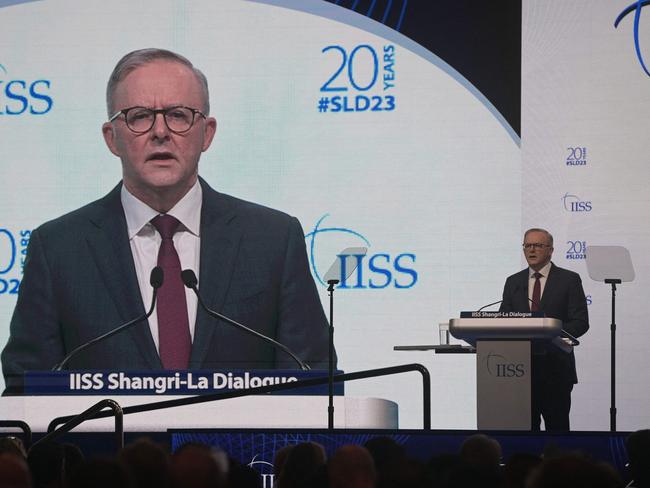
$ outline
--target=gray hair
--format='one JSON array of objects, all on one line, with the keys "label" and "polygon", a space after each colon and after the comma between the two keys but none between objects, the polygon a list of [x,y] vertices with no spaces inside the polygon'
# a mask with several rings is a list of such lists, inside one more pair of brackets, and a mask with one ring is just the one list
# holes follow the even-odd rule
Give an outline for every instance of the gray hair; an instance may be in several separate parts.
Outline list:
[{"label": "gray hair", "polygon": [[525,232],[524,237],[524,242],[525,240],[527,235],[532,232],[540,232],[546,234],[547,238],[550,242],[550,246],[553,247],[553,236],[547,230],[540,228],[530,228]]},{"label": "gray hair", "polygon": [[130,52],[120,59],[111,74],[107,85],[106,94],[106,98],[108,117],[113,116],[115,110],[113,96],[118,83],[122,81],[126,76],[137,68],[157,60],[163,60],[179,63],[191,69],[199,82],[203,91],[204,105],[202,109],[205,115],[209,115],[209,95],[207,78],[199,69],[195,68],[191,62],[183,56],[168,50],[153,48],[148,48]]}]

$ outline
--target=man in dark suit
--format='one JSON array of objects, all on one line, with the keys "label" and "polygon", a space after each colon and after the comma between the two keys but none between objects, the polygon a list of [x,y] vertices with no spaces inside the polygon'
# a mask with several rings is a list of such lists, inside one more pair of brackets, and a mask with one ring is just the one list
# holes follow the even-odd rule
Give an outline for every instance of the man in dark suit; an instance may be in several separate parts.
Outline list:
[{"label": "man in dark suit", "polygon": [[[578,338],[589,329],[587,305],[580,277],[577,273],[555,266],[551,261],[553,249],[553,237],[547,230],[534,228],[527,231],[524,236],[523,251],[529,267],[507,278],[504,288],[500,312],[514,312],[543,311],[546,317],[561,319],[564,330],[573,336]],[[573,385],[577,382],[577,378],[573,351],[566,353],[550,343],[533,343],[531,396],[532,414],[532,430],[540,430],[540,416],[544,418],[545,430],[569,431],[569,415]]]},{"label": "man in dark suit", "polygon": [[[180,282],[180,268],[197,270],[200,292],[209,307],[283,343],[314,368],[327,366],[327,323],[307,261],[303,232],[298,220],[283,213],[216,192],[198,176],[199,155],[209,147],[216,131],[216,120],[209,116],[209,98],[206,77],[185,58],[166,50],[148,49],[129,53],[116,65],[107,87],[108,120],[102,128],[107,147],[122,161],[123,181],[104,198],[37,228],[32,232],[18,300],[11,323],[9,340],[1,355],[8,393],[20,393],[24,370],[49,370],[74,348],[144,313],[154,295],[148,278],[156,264],[166,269],[156,311],[148,320],[95,345],[70,361],[68,369],[103,369],[252,368],[297,367],[289,356],[221,321],[213,319],[197,305],[197,297]],[[174,223],[167,237],[160,219]]]}]

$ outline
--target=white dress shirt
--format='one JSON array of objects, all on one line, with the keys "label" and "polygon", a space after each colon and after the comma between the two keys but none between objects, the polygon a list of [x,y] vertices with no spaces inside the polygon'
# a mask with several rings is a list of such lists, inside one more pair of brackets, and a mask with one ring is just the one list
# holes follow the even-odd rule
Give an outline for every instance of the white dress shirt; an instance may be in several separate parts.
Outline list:
[{"label": "white dress shirt", "polygon": [[[158,251],[162,240],[160,235],[150,221],[160,213],[137,198],[122,185],[121,194],[121,200],[124,210],[127,224],[129,240],[144,308],[148,311],[152,298],[153,290],[150,284],[150,277],[151,271],[157,264]],[[179,257],[182,269],[192,269],[196,274],[198,279],[200,260],[200,221],[202,201],[202,190],[198,180],[187,194],[167,213],[180,221],[178,229],[173,238],[174,245]],[[185,289],[187,303],[190,334],[193,341],[198,302],[193,290]],[[157,350],[159,350],[158,319],[156,310],[148,319],[151,332]]]},{"label": "white dress shirt", "polygon": [[[542,276],[540,278],[540,301],[542,299],[546,282],[551,268],[551,262],[549,261],[544,267],[539,270],[539,272]],[[532,306],[533,291],[536,278],[534,276],[537,271],[529,267],[529,281],[528,288],[529,306]]]}]

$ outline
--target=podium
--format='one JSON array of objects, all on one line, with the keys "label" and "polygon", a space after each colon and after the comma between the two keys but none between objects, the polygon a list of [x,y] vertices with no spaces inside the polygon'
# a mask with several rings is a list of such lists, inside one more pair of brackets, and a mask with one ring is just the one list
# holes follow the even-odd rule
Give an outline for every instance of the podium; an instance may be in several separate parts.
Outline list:
[{"label": "podium", "polygon": [[562,321],[552,318],[511,316],[507,313],[481,312],[472,314],[471,318],[450,319],[450,333],[455,337],[476,345],[477,421],[477,430],[531,430],[531,342],[535,340],[552,341],[560,335],[562,328]]}]

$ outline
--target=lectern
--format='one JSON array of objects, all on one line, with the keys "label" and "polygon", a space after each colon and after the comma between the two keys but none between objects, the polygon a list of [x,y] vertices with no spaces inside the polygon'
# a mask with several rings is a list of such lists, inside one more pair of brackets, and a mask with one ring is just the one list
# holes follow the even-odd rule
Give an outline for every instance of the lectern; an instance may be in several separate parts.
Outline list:
[{"label": "lectern", "polygon": [[450,333],[455,337],[476,345],[477,360],[476,365],[477,399],[477,426],[479,430],[531,430],[531,342],[536,341],[551,341],[559,347],[565,345],[556,339],[561,334],[562,322],[558,319],[539,317],[532,317],[528,314],[489,312],[465,312],[460,316],[470,318],[450,319]]}]

